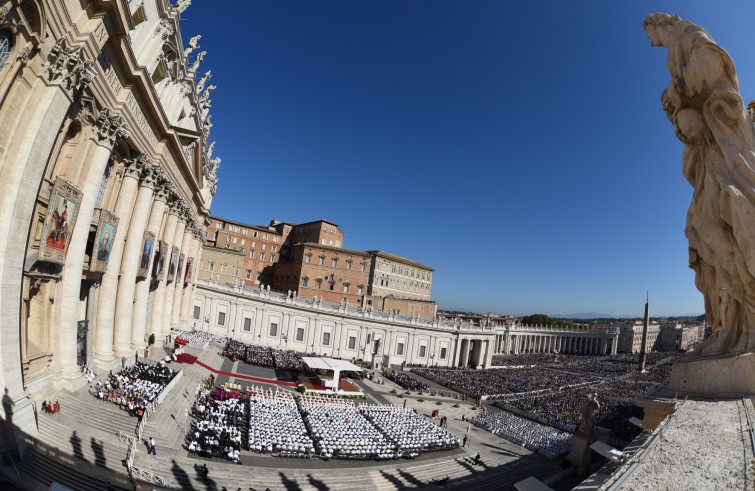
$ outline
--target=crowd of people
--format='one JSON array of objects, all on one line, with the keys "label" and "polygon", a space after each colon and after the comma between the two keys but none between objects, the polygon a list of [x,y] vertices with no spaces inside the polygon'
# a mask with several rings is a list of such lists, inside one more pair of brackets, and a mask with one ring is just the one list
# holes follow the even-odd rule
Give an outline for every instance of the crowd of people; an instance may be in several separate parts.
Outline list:
[{"label": "crowd of people", "polygon": [[403,372],[398,372],[394,370],[388,370],[384,372],[385,377],[407,390],[416,391],[429,391],[430,387],[426,384],[415,378]]},{"label": "crowd of people", "polygon": [[202,391],[198,396],[192,408],[192,413],[195,418],[192,422],[191,431],[187,436],[187,442],[189,451],[201,456],[225,458],[234,462],[239,462],[242,443],[242,428],[245,421],[243,392],[223,387],[218,387],[214,389]]},{"label": "crowd of people", "polygon": [[517,368],[507,368],[479,370],[438,369],[418,368],[413,369],[414,373],[464,393],[474,398],[478,398],[484,395],[493,398],[514,394],[555,389],[589,382],[596,379],[594,376],[584,375],[540,367],[536,368],[531,367]]},{"label": "crowd of people", "polygon": [[200,349],[204,349],[213,339],[214,335],[205,331],[188,331],[172,328],[169,335],[169,345],[172,346],[176,339],[180,338],[188,342],[189,347]]},{"label": "crowd of people", "polygon": [[251,387],[247,391],[249,398],[249,427],[248,446],[250,451],[258,453],[277,453],[284,456],[294,456],[313,455],[315,451],[313,440],[309,437],[303,419],[291,392],[263,388]]},{"label": "crowd of people", "polygon": [[472,420],[473,424],[551,459],[567,454],[571,448],[573,437],[570,433],[517,416],[508,412],[502,411]]},{"label": "crowd of people", "polygon": [[307,371],[306,365],[302,359],[302,355],[292,350],[280,350],[269,347],[250,344],[228,338],[222,355],[229,358],[234,361],[242,361],[248,364],[282,370],[301,371]]},{"label": "crowd of people", "polygon": [[459,441],[446,430],[412,411],[389,404],[377,405],[363,405],[359,405],[360,412],[388,438],[395,444],[398,452],[405,453],[405,457],[414,458],[421,452],[440,450],[448,450],[459,446]]},{"label": "crowd of people", "polygon": [[101,400],[116,404],[131,415],[141,419],[149,403],[153,403],[164,389],[173,379],[178,372],[165,366],[152,364],[144,361],[139,361],[133,365],[125,367],[118,373],[109,372],[109,377],[104,382],[98,380],[94,386],[90,386],[90,392]]}]

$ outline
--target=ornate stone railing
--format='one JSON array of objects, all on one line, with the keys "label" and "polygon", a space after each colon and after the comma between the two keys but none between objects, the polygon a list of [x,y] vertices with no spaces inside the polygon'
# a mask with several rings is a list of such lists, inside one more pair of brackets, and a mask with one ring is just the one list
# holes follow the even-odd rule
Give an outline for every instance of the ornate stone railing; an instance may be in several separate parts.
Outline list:
[{"label": "ornate stone railing", "polygon": [[450,330],[478,332],[487,332],[502,331],[504,326],[476,326],[467,321],[450,320],[432,317],[408,316],[362,308],[352,307],[345,303],[334,303],[326,302],[320,297],[306,297],[294,296],[293,293],[262,289],[228,283],[224,284],[209,282],[205,280],[197,280],[197,285],[210,289],[279,304],[286,304],[310,309],[318,311],[332,312],[340,315],[359,318],[368,318],[384,320],[400,325],[424,326]]}]

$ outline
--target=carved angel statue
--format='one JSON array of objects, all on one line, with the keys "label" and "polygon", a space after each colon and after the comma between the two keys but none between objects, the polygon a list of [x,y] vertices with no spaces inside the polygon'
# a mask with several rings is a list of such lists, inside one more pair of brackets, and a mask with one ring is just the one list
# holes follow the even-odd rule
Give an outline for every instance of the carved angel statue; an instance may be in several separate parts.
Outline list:
[{"label": "carved angel statue", "polygon": [[644,22],[644,28],[653,46],[665,46],[668,50],[667,66],[671,75],[671,82],[661,95],[662,104],[678,138],[685,144],[683,155],[683,174],[694,188],[692,200],[688,212],[685,232],[689,242],[690,267],[695,271],[695,284],[704,296],[706,319],[713,329],[713,334],[700,350],[700,354],[731,355],[755,351],[755,227],[755,132],[739,93],[738,81],[733,62],[727,53],[717,45],[706,31],[692,23],[667,14],[657,13],[648,16]]},{"label": "carved angel statue", "polygon": [[210,131],[213,125],[211,121],[211,115],[208,115],[204,121],[203,128],[203,133],[205,140],[209,139],[209,137]]},{"label": "carved angel statue", "polygon": [[207,52],[206,51],[202,51],[197,54],[197,55],[190,69],[190,72],[195,73],[198,68]]},{"label": "carved angel statue", "polygon": [[207,87],[207,88],[202,94],[199,98],[198,101],[201,105],[207,101],[214,90],[215,90],[216,86],[212,85],[211,85]]},{"label": "carved angel statue", "polygon": [[191,37],[189,42],[185,50],[184,51],[185,56],[188,57],[190,53],[199,48],[198,43],[198,42],[201,38],[201,35],[197,35],[193,37]]},{"label": "carved angel statue", "polygon": [[214,151],[215,143],[217,142],[213,141],[208,145],[206,152],[206,156],[208,160],[210,160]]},{"label": "carved angel statue", "polygon": [[197,94],[201,93],[212,74],[210,69],[205,74],[201,77],[196,86],[196,92]]},{"label": "carved angel statue", "polygon": [[191,0],[178,0],[174,7],[173,7],[179,14],[184,12],[191,4]]}]

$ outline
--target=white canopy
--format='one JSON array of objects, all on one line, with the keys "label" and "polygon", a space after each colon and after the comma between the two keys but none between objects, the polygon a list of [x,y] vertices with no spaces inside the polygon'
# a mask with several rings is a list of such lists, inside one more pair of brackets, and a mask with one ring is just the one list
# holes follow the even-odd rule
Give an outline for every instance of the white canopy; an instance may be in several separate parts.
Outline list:
[{"label": "white canopy", "polygon": [[309,368],[316,369],[323,369],[335,371],[362,371],[364,370],[348,361],[336,359],[315,357],[302,357],[302,359]]}]

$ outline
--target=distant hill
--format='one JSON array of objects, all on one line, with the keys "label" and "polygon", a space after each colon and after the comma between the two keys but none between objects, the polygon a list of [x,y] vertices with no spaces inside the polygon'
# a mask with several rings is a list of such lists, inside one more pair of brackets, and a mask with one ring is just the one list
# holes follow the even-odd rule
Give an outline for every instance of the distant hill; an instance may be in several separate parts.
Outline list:
[{"label": "distant hill", "polygon": [[554,315],[553,318],[572,319],[579,319],[584,320],[601,319],[612,318],[623,319],[636,317],[638,316],[626,315],[627,314],[618,316],[602,313],[590,312],[585,313],[580,313],[564,314]]}]

